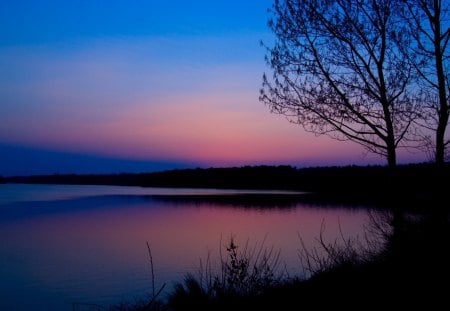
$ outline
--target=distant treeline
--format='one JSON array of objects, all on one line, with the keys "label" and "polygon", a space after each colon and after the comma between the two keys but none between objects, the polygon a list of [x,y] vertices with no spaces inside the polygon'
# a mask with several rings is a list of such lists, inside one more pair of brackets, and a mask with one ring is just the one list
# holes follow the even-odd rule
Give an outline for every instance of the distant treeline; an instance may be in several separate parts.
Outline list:
[{"label": "distant treeline", "polygon": [[341,192],[356,195],[370,193],[396,194],[406,192],[410,193],[419,191],[421,193],[445,191],[445,186],[450,178],[450,164],[438,167],[432,164],[411,164],[399,166],[393,169],[383,166],[356,166],[334,167],[297,168],[290,166],[251,166],[224,168],[212,168],[180,169],[157,172],[132,174],[131,173],[91,175],[63,174],[8,177],[0,178],[0,182],[9,183],[52,184],[113,185],[155,187],[182,187],[205,188],[256,189],[267,189],[296,190],[322,192]]}]

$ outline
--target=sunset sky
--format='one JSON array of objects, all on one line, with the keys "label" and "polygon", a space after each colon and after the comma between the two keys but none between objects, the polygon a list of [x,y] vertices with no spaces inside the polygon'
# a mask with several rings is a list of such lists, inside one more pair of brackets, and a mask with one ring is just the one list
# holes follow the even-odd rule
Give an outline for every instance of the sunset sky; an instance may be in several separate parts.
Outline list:
[{"label": "sunset sky", "polygon": [[[258,99],[263,73],[271,71],[264,62],[265,50],[260,44],[261,40],[270,45],[273,39],[267,25],[271,0],[246,1],[238,0],[217,1],[95,0],[66,1],[48,0],[0,1],[0,175],[141,171],[151,171],[171,168],[274,164],[288,164],[298,166],[385,163],[383,158],[367,154],[357,144],[338,142],[326,137],[316,137],[278,115],[272,114]],[[399,162],[425,161],[424,154],[400,152]]]}]

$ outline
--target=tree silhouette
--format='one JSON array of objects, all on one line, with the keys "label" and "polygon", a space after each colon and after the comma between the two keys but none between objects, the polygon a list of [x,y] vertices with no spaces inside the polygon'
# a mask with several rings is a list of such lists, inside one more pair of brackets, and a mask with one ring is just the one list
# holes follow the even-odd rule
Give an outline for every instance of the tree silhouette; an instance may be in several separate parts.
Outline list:
[{"label": "tree silhouette", "polygon": [[403,11],[404,22],[408,25],[413,42],[410,46],[404,45],[399,45],[402,49],[405,58],[410,59],[419,77],[418,89],[420,90],[420,100],[426,109],[422,119],[421,125],[425,128],[431,130],[435,135],[434,146],[434,155],[436,163],[440,165],[444,164],[446,146],[450,143],[450,139],[446,141],[446,129],[448,124],[450,109],[450,58],[448,46],[450,38],[450,9],[448,0],[403,0],[407,10]]},{"label": "tree silhouette", "polygon": [[281,1],[275,0],[272,12],[273,16],[268,25],[277,37],[273,47],[268,47],[267,61],[273,71],[272,79],[264,74],[260,100],[269,106],[272,112],[284,115],[292,122],[302,125],[304,129],[318,135],[325,134],[339,140],[350,140],[360,144],[369,151],[386,157],[390,167],[396,166],[396,151],[398,147],[407,145],[410,141],[413,122],[418,117],[419,107],[408,95],[413,69],[411,64],[399,51],[398,43],[408,43],[409,38],[403,35],[397,12],[401,2],[393,0],[339,0],[335,1],[319,0],[291,0]]}]

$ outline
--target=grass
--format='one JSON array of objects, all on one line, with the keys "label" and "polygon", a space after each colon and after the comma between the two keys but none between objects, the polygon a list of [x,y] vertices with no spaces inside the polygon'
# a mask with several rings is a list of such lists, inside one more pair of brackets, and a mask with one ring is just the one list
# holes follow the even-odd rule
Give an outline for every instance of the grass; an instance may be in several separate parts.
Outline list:
[{"label": "grass", "polygon": [[[310,279],[285,285],[285,289],[302,295],[303,304],[311,308],[356,308],[359,304],[365,308],[376,309],[398,308],[405,309],[423,307],[427,309],[440,309],[436,306],[446,305],[449,287],[448,283],[450,275],[449,271],[450,235],[448,219],[437,219],[432,215],[411,216],[390,214],[388,219],[381,223],[375,223],[376,227],[381,225],[383,230],[376,230],[383,237],[385,242],[378,252],[365,249],[366,253],[354,252],[354,243],[326,252],[332,258],[319,265],[320,269],[316,269]],[[285,301],[293,297],[286,295]],[[403,219],[394,219],[399,217]]]},{"label": "grass", "polygon": [[171,310],[228,310],[237,306],[241,306],[255,298],[263,295],[267,289],[278,285],[282,282],[284,273],[280,261],[280,253],[271,248],[264,248],[264,242],[259,245],[250,246],[248,242],[241,249],[235,242],[232,237],[225,247],[226,255],[221,254],[221,264],[220,271],[215,273],[210,265],[210,261],[208,258],[204,267],[201,267],[198,278],[191,274],[187,276],[184,283],[178,283],[175,287],[174,292],[169,296],[168,305]]},{"label": "grass", "polygon": [[[291,276],[287,275],[279,259],[279,252],[262,244],[250,246],[249,242],[239,247],[233,238],[221,247],[220,267],[212,267],[209,257],[202,263],[198,275],[188,274],[183,283],[178,283],[165,301],[157,299],[159,292],[152,291],[150,299],[134,305],[115,306],[111,310],[123,311],[150,310],[155,311],[166,310],[170,311],[185,310],[312,310],[329,308],[338,309],[397,309],[418,308],[435,309],[448,303],[450,250],[450,227],[448,217],[434,214],[410,215],[387,212],[383,214],[374,214],[367,235],[363,240],[347,239],[342,235],[335,241],[325,242],[323,238],[323,228],[319,234],[319,249],[307,249],[300,238],[302,266],[307,270],[307,277]],[[151,253],[149,247],[149,256],[151,262]]]}]

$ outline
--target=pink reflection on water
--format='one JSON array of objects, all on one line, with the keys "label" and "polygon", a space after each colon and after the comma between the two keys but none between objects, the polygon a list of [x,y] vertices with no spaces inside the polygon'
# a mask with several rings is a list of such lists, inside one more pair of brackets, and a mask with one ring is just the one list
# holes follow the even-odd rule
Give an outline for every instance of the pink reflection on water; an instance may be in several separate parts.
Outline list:
[{"label": "pink reflection on water", "polygon": [[367,220],[367,212],[362,210],[316,208],[302,204],[290,209],[247,209],[208,203],[186,204],[155,201],[147,198],[131,204],[123,201],[111,208],[74,209],[69,213],[53,214],[6,224],[0,229],[0,239],[4,250],[0,253],[5,261],[15,260],[8,274],[10,278],[23,278],[19,281],[31,288],[45,288],[66,298],[66,303],[77,301],[108,303],[119,301],[118,297],[132,297],[141,296],[151,291],[151,279],[149,260],[145,242],[149,242],[153,256],[157,288],[166,282],[169,291],[174,281],[181,281],[187,272],[198,273],[200,259],[205,260],[209,254],[213,265],[219,261],[219,249],[233,236],[238,245],[243,247],[248,240],[250,246],[259,245],[265,240],[265,246],[281,250],[281,259],[286,264],[290,274],[297,275],[302,273],[298,252],[301,247],[298,235],[302,237],[308,247],[316,246],[322,222],[325,224],[325,238],[332,240],[339,235],[339,226],[345,236],[362,235],[364,224]]}]

